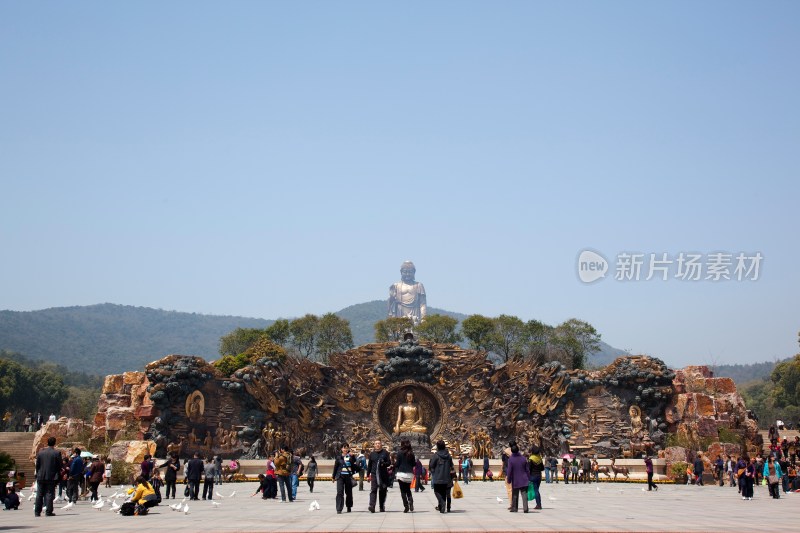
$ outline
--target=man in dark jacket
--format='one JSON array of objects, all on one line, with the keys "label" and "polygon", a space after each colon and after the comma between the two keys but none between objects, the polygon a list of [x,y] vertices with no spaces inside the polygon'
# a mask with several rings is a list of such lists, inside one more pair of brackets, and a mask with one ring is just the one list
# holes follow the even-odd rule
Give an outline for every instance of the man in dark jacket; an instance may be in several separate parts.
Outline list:
[{"label": "man in dark jacket", "polygon": [[440,440],[436,443],[437,450],[431,459],[429,465],[429,469],[431,477],[431,483],[438,502],[436,509],[441,513],[450,512],[450,487],[452,483],[452,477],[455,472],[452,457],[446,447],[444,441]]},{"label": "man in dark jacket", "polygon": [[702,453],[698,452],[698,453],[693,463],[694,474],[697,480],[697,485],[704,485],[703,481],[704,463],[702,457]]},{"label": "man in dark jacket", "polygon": [[67,489],[67,495],[70,502],[75,503],[77,502],[80,492],[80,484],[84,474],[85,467],[83,459],[81,457],[81,448],[74,448],[73,457],[70,463],[69,474]]},{"label": "man in dark jacket", "polygon": [[382,441],[378,439],[374,441],[374,448],[369,457],[367,468],[368,481],[370,482],[369,512],[375,513],[376,498],[379,502],[379,506],[380,512],[385,512],[385,504],[389,479],[388,478],[388,467],[391,463],[391,459],[388,452],[382,447]]},{"label": "man in dark jacket", "polygon": [[56,437],[49,437],[47,443],[47,447],[41,450],[37,455],[35,465],[38,489],[36,495],[34,510],[35,516],[41,516],[43,502],[46,509],[46,516],[54,516],[53,507],[53,503],[55,496],[55,488],[58,481],[62,465],[60,452],[54,449],[56,441]]},{"label": "man in dark jacket", "polygon": [[584,455],[581,460],[581,468],[583,471],[583,483],[591,483],[591,460],[588,455]]},{"label": "man in dark jacket", "polygon": [[190,500],[199,500],[199,494],[200,480],[204,470],[204,466],[203,462],[200,458],[199,453],[195,452],[193,458],[188,463],[186,476],[190,490]]}]

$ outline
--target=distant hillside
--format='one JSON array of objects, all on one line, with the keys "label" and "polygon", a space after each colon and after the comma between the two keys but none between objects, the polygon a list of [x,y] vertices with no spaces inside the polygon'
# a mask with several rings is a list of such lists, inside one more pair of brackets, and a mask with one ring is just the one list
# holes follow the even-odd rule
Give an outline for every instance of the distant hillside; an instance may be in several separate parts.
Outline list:
[{"label": "distant hillside", "polygon": [[[111,304],[98,305],[55,308],[28,312],[0,311],[0,349],[21,353],[30,358],[53,362],[74,370],[100,375],[142,369],[145,364],[171,353],[197,355],[209,360],[217,359],[219,338],[238,327],[249,328],[265,328],[275,321],[243,317],[206,315]],[[374,323],[385,318],[387,313],[386,301],[376,300],[347,307],[335,314],[350,321],[355,346],[374,341]],[[625,352],[601,342],[601,350],[589,357],[588,363],[594,367],[606,365]],[[429,314],[444,314],[462,320],[469,315],[428,307]]]},{"label": "distant hillside", "polygon": [[[357,346],[363,344],[374,342],[374,326],[375,322],[385,319],[388,313],[388,309],[386,300],[375,300],[369,302],[353,305],[336,312],[336,315],[349,321],[353,335],[354,344]],[[444,310],[436,308],[428,307],[428,314],[440,314],[450,316],[460,321],[466,318],[469,315]]]},{"label": "distant hillside", "polygon": [[621,349],[615,348],[602,341],[601,340],[599,351],[589,355],[587,362],[588,366],[594,368],[604,367],[610,364],[619,357],[629,355],[629,353]]},{"label": "distant hillside", "polygon": [[140,369],[147,363],[171,353],[198,355],[210,359],[217,359],[219,338],[237,327],[265,328],[273,322],[267,320],[241,317],[205,315],[110,304],[56,308],[27,312],[0,311],[0,348],[21,353],[32,359],[41,359],[63,365],[70,369],[102,375]]},{"label": "distant hillside", "polygon": [[719,365],[713,367],[715,377],[730,377],[738,386],[750,382],[768,380],[776,365],[783,361],[774,361],[772,362],[766,362],[749,364]]}]

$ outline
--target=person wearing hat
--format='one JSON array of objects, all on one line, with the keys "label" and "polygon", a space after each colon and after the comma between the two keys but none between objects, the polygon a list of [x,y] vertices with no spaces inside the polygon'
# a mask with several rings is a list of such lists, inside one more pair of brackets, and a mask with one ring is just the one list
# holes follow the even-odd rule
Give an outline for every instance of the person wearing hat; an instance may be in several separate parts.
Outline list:
[{"label": "person wearing hat", "polygon": [[54,516],[53,507],[53,503],[55,496],[55,487],[58,482],[62,465],[60,452],[54,449],[56,441],[56,437],[49,437],[47,443],[47,447],[41,450],[37,455],[35,463],[36,475],[36,480],[38,487],[36,494],[34,509],[34,513],[37,517],[41,516],[42,507],[46,506],[46,516]]}]

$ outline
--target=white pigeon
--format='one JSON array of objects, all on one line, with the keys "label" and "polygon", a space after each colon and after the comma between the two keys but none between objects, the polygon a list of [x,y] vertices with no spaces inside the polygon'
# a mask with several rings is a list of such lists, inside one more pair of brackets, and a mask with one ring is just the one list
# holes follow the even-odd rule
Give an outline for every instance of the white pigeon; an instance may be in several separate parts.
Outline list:
[{"label": "white pigeon", "polygon": [[227,497],[229,498],[233,498],[235,495],[237,491],[235,490]]},{"label": "white pigeon", "polygon": [[53,501],[55,503],[57,503],[61,501],[61,497],[60,496],[56,496]]},{"label": "white pigeon", "polygon": [[597,493],[598,492],[602,491],[601,490],[599,486],[596,486]]},{"label": "white pigeon", "polygon": [[105,502],[102,498],[100,499],[99,499],[97,503],[96,503],[92,506],[94,509],[101,510],[103,507],[105,503]]},{"label": "white pigeon", "polygon": [[28,496],[27,500],[29,501],[33,499],[36,495],[35,491],[34,493],[32,493]]},{"label": "white pigeon", "polygon": [[110,497],[109,495],[109,499],[113,499],[117,497],[119,493],[120,492],[114,492]]},{"label": "white pigeon", "polygon": [[309,511],[318,510],[320,509],[318,502],[319,501],[313,500],[309,506]]},{"label": "white pigeon", "polygon": [[215,491],[216,496],[220,498],[225,498],[225,496],[224,496],[217,491]]},{"label": "white pigeon", "polygon": [[548,499],[551,501],[556,501],[557,499],[553,496],[548,496]]},{"label": "white pigeon", "polygon": [[25,497],[25,495],[23,491],[21,489],[18,493],[18,497],[21,499],[24,499]]},{"label": "white pigeon", "polygon": [[188,515],[189,511],[189,505],[187,504],[185,504],[184,508],[183,506],[183,511],[185,515]]},{"label": "white pigeon", "polygon": [[117,512],[121,507],[122,506],[116,503],[117,502],[112,502],[112,504],[110,508],[110,511]]},{"label": "white pigeon", "polygon": [[169,506],[173,511],[177,511],[181,510],[182,505],[179,503],[177,503]]},{"label": "white pigeon", "polygon": [[66,506],[61,507],[61,510],[69,510],[74,506],[74,502],[70,502],[65,505]]},{"label": "white pigeon", "polygon": [[497,503],[502,503],[503,501],[503,499],[499,497],[496,497]]},{"label": "white pigeon", "polygon": [[185,504],[185,503],[187,499],[185,496],[181,501],[180,504],[181,505]]},{"label": "white pigeon", "polygon": [[210,502],[212,503],[213,508],[218,508],[221,504],[218,502],[214,501]]}]

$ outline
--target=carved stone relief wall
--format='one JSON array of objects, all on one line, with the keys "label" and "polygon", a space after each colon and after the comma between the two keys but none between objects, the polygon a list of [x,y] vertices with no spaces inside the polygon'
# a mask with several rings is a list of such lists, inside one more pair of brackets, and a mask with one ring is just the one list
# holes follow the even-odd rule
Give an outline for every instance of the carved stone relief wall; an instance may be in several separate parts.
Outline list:
[{"label": "carved stone relief wall", "polygon": [[[597,371],[568,371],[556,361],[539,366],[529,361],[513,360],[499,367],[486,360],[485,354],[451,345],[409,342],[368,344],[331,357],[329,365],[289,357],[282,363],[264,361],[243,368],[225,377],[201,358],[171,355],[147,365],[141,389],[146,391],[147,417],[137,421],[146,428],[145,437],[156,441],[159,455],[173,450],[185,455],[197,451],[235,457],[260,457],[284,444],[325,457],[334,455],[344,441],[357,448],[367,447],[372,439],[396,440],[398,423],[403,437],[415,439],[415,445],[423,446],[443,438],[451,448],[479,457],[496,455],[513,438],[524,448],[537,444],[547,453],[584,453],[619,457],[655,453],[666,447],[666,431],[675,431],[674,373],[661,360],[642,356],[621,358]],[[103,393],[95,423],[95,434],[104,432],[105,411],[110,403]],[[736,420],[745,413],[738,413],[725,418]],[[689,420],[681,403],[682,420]],[[742,411],[743,404],[727,402]]]}]

